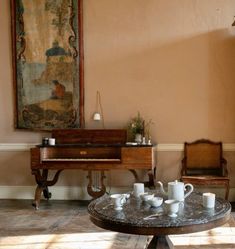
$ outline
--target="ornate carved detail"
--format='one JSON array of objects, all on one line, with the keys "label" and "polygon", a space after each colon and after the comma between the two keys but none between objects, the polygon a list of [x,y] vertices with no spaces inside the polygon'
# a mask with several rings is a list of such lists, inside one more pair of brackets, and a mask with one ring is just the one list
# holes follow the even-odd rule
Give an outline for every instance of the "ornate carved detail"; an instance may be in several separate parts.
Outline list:
[{"label": "ornate carved detail", "polygon": [[[155,186],[156,172],[156,168],[152,169],[154,170],[149,170],[148,173],[149,181],[145,182],[144,183],[145,187],[147,187],[151,188]],[[141,181],[137,173],[134,169],[129,169],[130,172],[134,175],[135,181],[136,182],[141,182]]]},{"label": "ornate carved detail", "polygon": [[20,11],[18,15],[19,23],[19,28],[16,38],[17,42],[20,44],[20,48],[18,52],[17,53],[17,60],[22,60],[22,62],[25,62],[26,58],[25,59],[24,53],[26,46],[26,44],[24,36],[24,24],[23,15],[23,11]]},{"label": "ornate carved detail", "polygon": [[58,180],[59,176],[62,171],[63,170],[58,170],[54,176],[52,180],[47,180],[48,176],[48,169],[43,169],[42,171],[38,169],[34,169],[33,171],[32,169],[32,173],[35,177],[35,179],[37,183],[37,187],[35,193],[35,197],[34,201],[32,205],[37,209],[39,208],[40,201],[42,192],[43,192],[45,198],[47,199],[51,198],[51,194],[48,189],[48,185],[49,186],[55,185]]},{"label": "ornate carved detail", "polygon": [[106,177],[104,173],[104,171],[100,171],[100,184],[99,189],[101,190],[97,191],[95,191],[94,192],[93,187],[92,170],[90,170],[89,169],[88,174],[87,178],[89,179],[88,187],[87,185],[87,190],[88,194],[94,198],[97,198],[105,194],[106,190],[106,188],[104,184],[104,180]]},{"label": "ornate carved detail", "polygon": [[139,182],[140,180],[137,174],[137,172],[133,169],[129,169],[129,170],[134,176],[136,182]]},{"label": "ornate carved detail", "polygon": [[76,34],[74,30],[73,24],[73,20],[75,15],[73,9],[73,4],[71,0],[71,5],[69,6],[70,8],[70,14],[69,23],[73,34],[70,36],[69,37],[69,43],[72,49],[71,53],[73,58],[75,59],[78,55],[78,51],[77,50],[75,45],[74,47],[74,44],[76,40]]}]

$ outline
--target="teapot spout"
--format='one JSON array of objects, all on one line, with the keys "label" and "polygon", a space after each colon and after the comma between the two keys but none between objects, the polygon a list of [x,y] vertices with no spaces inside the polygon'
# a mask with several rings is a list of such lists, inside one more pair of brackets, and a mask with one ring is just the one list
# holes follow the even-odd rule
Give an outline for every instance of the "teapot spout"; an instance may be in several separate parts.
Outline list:
[{"label": "teapot spout", "polygon": [[162,194],[167,196],[168,194],[164,189],[162,182],[159,181],[157,182],[160,186],[160,191]]}]

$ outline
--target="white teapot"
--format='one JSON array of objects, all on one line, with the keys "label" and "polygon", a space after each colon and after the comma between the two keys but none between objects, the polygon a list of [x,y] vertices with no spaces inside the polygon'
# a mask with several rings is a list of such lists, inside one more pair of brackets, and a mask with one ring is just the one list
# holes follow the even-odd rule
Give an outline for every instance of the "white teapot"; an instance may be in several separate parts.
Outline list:
[{"label": "white teapot", "polygon": [[[167,195],[169,200],[171,199],[180,201],[184,201],[185,198],[189,196],[192,192],[194,188],[193,189],[193,185],[189,183],[185,184],[182,182],[180,182],[176,180],[173,182],[169,182],[168,185],[168,192],[165,191],[163,187],[163,185],[159,180],[158,183],[160,186],[160,190],[162,194]],[[189,187],[189,191],[186,193],[185,194],[186,188],[187,187]]]}]

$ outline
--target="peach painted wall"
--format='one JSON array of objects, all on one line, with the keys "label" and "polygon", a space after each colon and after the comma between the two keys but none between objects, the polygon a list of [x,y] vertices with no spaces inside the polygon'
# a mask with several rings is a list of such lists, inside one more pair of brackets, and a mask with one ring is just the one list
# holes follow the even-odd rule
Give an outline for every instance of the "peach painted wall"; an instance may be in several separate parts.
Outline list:
[{"label": "peach painted wall", "polygon": [[[104,112],[106,128],[123,128],[131,117],[139,111],[147,119],[152,119],[154,123],[151,132],[153,140],[160,144],[181,144],[185,141],[191,141],[198,138],[207,138],[231,144],[235,144],[235,27],[231,26],[235,12],[235,0],[145,0],[83,0],[84,24],[85,88],[85,118],[86,128],[99,128],[91,118],[95,108],[95,101],[96,91],[100,90]],[[39,143],[44,133],[13,130],[13,98],[11,52],[10,15],[10,5],[8,0],[2,0],[0,11],[1,40],[0,45],[0,144],[17,143]],[[34,181],[30,173],[29,152],[9,152],[0,151],[0,185],[33,185]],[[158,178],[164,181],[175,179],[179,175],[180,162],[183,152],[166,152],[155,152],[158,159]],[[58,184],[62,185],[79,184],[79,179],[83,181],[83,173],[78,172],[74,174],[67,172],[60,179]],[[127,185],[129,177],[124,171],[117,174],[109,173],[113,185]],[[235,176],[235,164],[234,151],[227,152],[231,174]],[[235,179],[231,183],[235,188]]]}]

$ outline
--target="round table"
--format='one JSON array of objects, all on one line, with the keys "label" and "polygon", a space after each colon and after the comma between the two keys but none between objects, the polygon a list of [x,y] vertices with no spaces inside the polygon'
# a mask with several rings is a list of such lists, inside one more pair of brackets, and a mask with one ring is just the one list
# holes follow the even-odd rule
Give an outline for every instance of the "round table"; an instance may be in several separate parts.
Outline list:
[{"label": "round table", "polygon": [[[220,198],[216,198],[215,203],[215,207],[211,209],[207,209],[202,206],[202,193],[197,192],[193,192],[190,196],[186,198],[184,202],[180,203],[179,211],[177,217],[169,217],[166,212],[164,202],[159,208],[153,208],[149,205],[132,196],[129,197],[124,205],[122,210],[116,211],[113,206],[109,195],[105,195],[92,201],[88,206],[88,211],[90,215],[90,220],[96,225],[102,228],[109,230],[125,233],[143,235],[154,235],[154,240],[156,240],[157,236],[189,233],[207,230],[220,226],[227,222],[230,217],[231,210],[231,206],[229,202]],[[154,190],[155,196],[162,196],[159,190]]]}]

